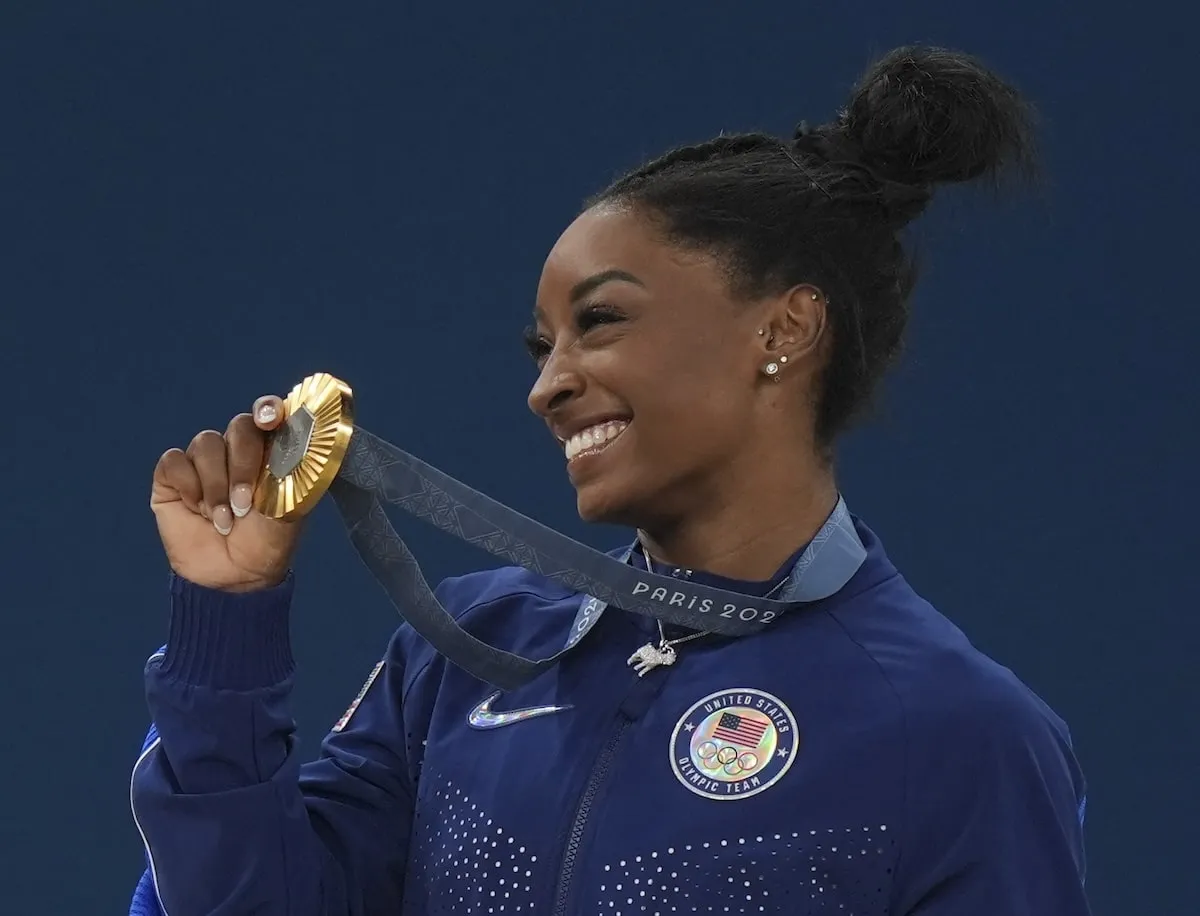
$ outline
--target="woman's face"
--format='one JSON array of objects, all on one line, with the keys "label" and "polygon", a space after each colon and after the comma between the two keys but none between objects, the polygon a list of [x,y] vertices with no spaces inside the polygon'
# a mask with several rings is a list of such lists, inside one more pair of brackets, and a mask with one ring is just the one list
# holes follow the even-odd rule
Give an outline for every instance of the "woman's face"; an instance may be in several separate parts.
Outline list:
[{"label": "woman's face", "polygon": [[644,527],[671,522],[705,499],[720,499],[754,443],[764,359],[758,307],[732,298],[721,266],[710,257],[665,244],[637,212],[602,206],[583,213],[563,233],[548,256],[540,280],[530,345],[541,372],[528,397],[531,410],[543,417],[564,450],[568,474],[576,489],[579,513],[584,519]]}]

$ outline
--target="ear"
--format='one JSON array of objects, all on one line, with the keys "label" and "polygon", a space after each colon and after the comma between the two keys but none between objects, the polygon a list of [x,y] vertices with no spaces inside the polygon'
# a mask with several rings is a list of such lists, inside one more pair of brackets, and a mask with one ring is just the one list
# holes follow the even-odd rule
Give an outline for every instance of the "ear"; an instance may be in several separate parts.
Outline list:
[{"label": "ear", "polygon": [[772,301],[763,317],[765,321],[759,333],[764,361],[790,365],[809,359],[819,351],[827,323],[826,300],[820,289],[809,284],[802,284],[792,288]]}]

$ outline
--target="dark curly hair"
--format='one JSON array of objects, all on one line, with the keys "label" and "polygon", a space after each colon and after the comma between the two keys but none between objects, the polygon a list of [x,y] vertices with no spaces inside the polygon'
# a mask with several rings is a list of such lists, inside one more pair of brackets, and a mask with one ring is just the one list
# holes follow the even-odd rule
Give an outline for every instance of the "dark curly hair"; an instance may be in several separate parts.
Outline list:
[{"label": "dark curly hair", "polygon": [[826,294],[832,350],[817,393],[816,436],[826,448],[868,405],[876,385],[900,351],[916,274],[915,261],[902,244],[901,231],[926,208],[938,184],[993,179],[1010,170],[1028,173],[1034,161],[1031,108],[1014,89],[969,55],[935,47],[902,47],[889,53],[866,70],[837,120],[812,128],[802,123],[790,140],[759,133],[719,136],[707,142],[675,149],[622,177],[587,203],[629,205],[648,214],[672,244],[709,251],[726,264],[734,293],[755,297],[810,282]]}]

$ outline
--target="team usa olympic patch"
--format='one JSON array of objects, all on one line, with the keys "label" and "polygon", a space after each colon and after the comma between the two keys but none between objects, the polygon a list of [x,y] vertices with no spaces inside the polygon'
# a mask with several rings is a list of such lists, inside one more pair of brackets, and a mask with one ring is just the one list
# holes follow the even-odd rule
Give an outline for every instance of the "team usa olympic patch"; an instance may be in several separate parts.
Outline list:
[{"label": "team usa olympic patch", "polygon": [[332,728],[332,732],[340,732],[344,729],[359,706],[385,664],[384,660],[380,660],[374,667],[359,692],[345,712],[337,721]]},{"label": "team usa olympic patch", "polygon": [[686,788],[703,797],[715,800],[735,800],[751,797],[768,789],[786,774],[795,759],[799,737],[794,715],[782,701],[770,694],[750,688],[736,688],[713,693],[693,705],[675,726],[671,741],[671,763],[675,775]]}]

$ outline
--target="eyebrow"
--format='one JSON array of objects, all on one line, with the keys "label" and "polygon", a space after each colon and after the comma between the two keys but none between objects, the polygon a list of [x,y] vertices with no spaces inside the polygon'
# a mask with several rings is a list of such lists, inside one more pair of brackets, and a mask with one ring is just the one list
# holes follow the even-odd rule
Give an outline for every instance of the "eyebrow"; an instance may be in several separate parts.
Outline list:
[{"label": "eyebrow", "polygon": [[635,276],[625,271],[617,269],[609,269],[593,275],[577,283],[570,292],[570,302],[575,303],[600,287],[610,282],[616,281],[630,283],[644,288],[642,281]]},{"label": "eyebrow", "polygon": [[[589,276],[574,285],[569,294],[570,303],[574,304],[599,288],[611,282],[626,282],[644,288],[644,283],[636,276],[626,271],[618,269],[608,269]],[[532,313],[535,320],[540,319],[544,316],[540,308],[536,307]]]}]

